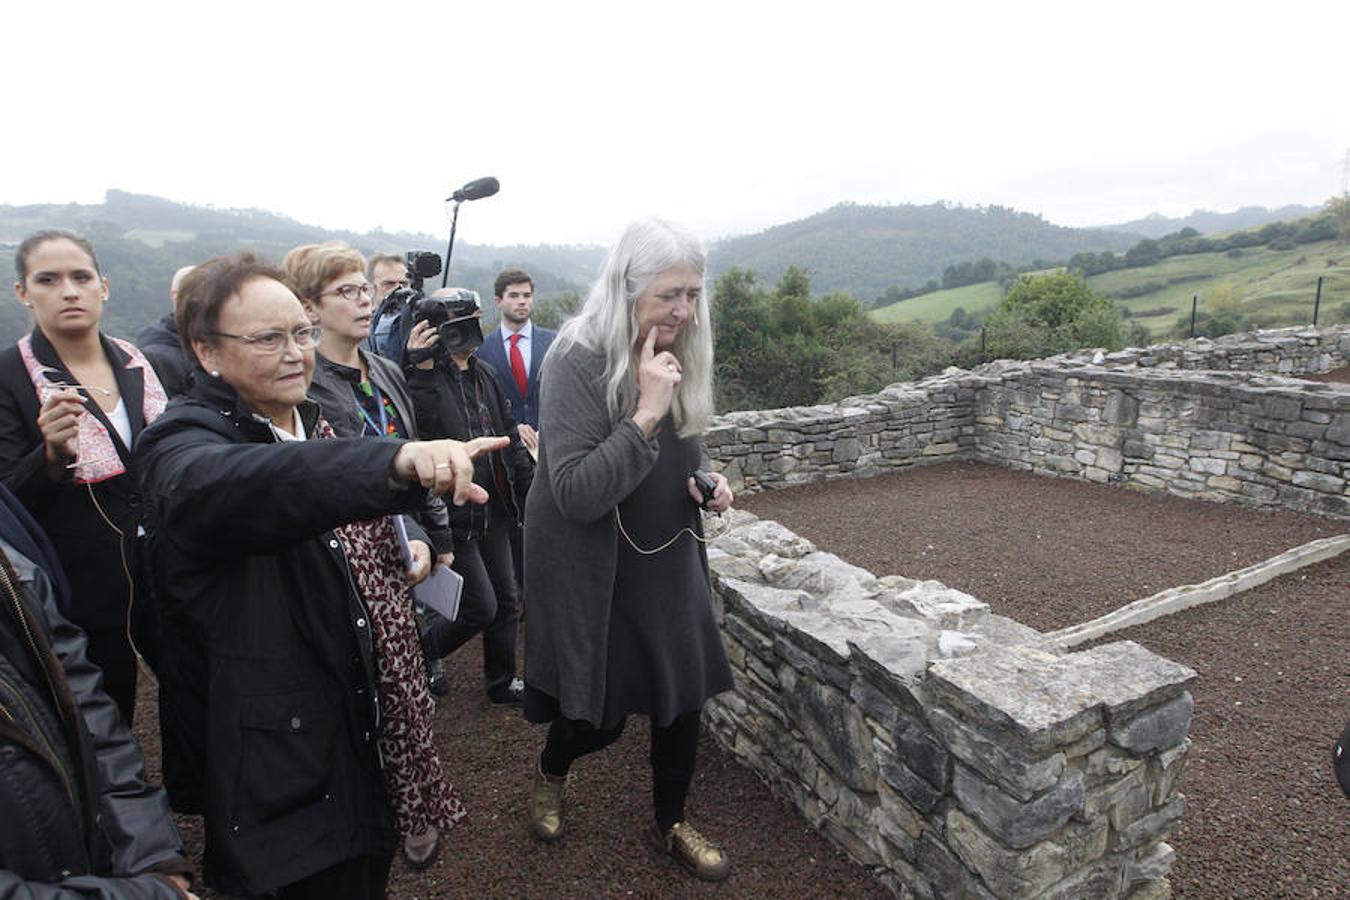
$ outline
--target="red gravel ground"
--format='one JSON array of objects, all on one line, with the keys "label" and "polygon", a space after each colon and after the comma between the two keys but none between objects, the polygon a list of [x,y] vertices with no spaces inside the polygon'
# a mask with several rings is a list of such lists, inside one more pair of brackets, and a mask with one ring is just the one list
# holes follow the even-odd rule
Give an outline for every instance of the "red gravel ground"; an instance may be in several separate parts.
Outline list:
[{"label": "red gravel ground", "polygon": [[1079,623],[1169,587],[1198,582],[1250,565],[1312,540],[1350,531],[1350,523],[1293,513],[1260,511],[1065,479],[1037,476],[976,462],[956,462],[864,479],[836,481],[770,491],[738,500],[738,507],[780,522],[818,546],[878,575],[897,574],[916,579],[934,579],[986,601],[994,611],[1044,631]]},{"label": "red gravel ground", "polygon": [[1104,640],[1129,639],[1198,671],[1191,735],[1193,743],[1182,785],[1189,806],[1171,842],[1178,852],[1171,879],[1177,898],[1293,898],[1350,896],[1350,801],[1341,793],[1331,768],[1331,748],[1350,716],[1350,556],[1346,553],[1226,601],[1195,608],[1118,633]]}]

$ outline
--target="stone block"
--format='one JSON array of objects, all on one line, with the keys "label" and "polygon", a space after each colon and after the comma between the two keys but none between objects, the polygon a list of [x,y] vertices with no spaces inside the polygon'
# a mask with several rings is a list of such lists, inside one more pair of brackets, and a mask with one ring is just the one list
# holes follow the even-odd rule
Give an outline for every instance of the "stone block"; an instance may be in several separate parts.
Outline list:
[{"label": "stone block", "polygon": [[1129,395],[1119,390],[1112,390],[1105,404],[1103,416],[1104,420],[1107,424],[1119,426],[1128,426],[1134,424],[1139,414],[1139,402]]},{"label": "stone block", "polygon": [[978,873],[982,880],[995,895],[1006,900],[1035,897],[1070,874],[1102,856],[1106,851],[1108,827],[1104,820],[1075,824],[1065,828],[1051,840],[1043,841],[1027,849],[1016,850],[1006,847],[989,834],[973,819],[957,808],[947,813],[946,830],[947,841],[961,861]]},{"label": "stone block", "polygon": [[1162,806],[1172,799],[1179,789],[1185,769],[1191,742],[1188,737],[1182,744],[1163,751],[1149,761],[1149,778],[1152,785],[1151,803],[1155,806]]},{"label": "stone block", "polygon": [[1227,468],[1226,463],[1222,460],[1203,457],[1193,457],[1188,460],[1188,467],[1190,471],[1200,473],[1212,475],[1222,475],[1226,474]]},{"label": "stone block", "polygon": [[923,817],[905,798],[894,792],[883,782],[878,785],[878,804],[874,810],[870,822],[860,824],[873,829],[888,842],[898,848],[903,858],[912,863],[917,859],[917,844],[927,826]]},{"label": "stone block", "polygon": [[1125,859],[1118,857],[1107,857],[1087,868],[1074,872],[1042,893],[1036,900],[1086,900],[1090,898],[1118,898],[1125,887]]},{"label": "stone block", "polygon": [[1101,448],[1097,451],[1096,458],[1096,465],[1100,468],[1112,473],[1117,473],[1123,470],[1123,457],[1121,452],[1117,450],[1109,448]]},{"label": "stone block", "polygon": [[[798,671],[846,692],[852,688],[853,680],[847,669],[836,663],[834,653],[823,654],[802,649],[793,641],[778,635],[774,640],[774,649],[779,658]],[[791,635],[799,641],[806,636],[798,632]]]},{"label": "stone block", "polygon": [[874,740],[857,706],[850,702],[847,696],[835,688],[801,677],[790,667],[780,666],[778,676],[783,686],[783,705],[815,754],[832,769],[834,775],[854,790],[866,793],[873,793],[878,776],[876,755],[873,749]]},{"label": "stone block", "polygon": [[1334,416],[1325,433],[1325,440],[1343,445],[1350,445],[1350,413],[1339,413]]},{"label": "stone block", "polygon": [[782,525],[771,520],[758,519],[748,524],[735,528],[731,534],[752,550],[762,555],[773,554],[789,559],[793,559],[805,556],[816,551],[816,546],[806,539],[800,537]]},{"label": "stone block", "polygon": [[1321,492],[1335,494],[1340,494],[1346,489],[1346,480],[1334,476],[1306,471],[1293,473],[1292,481],[1294,485]]},{"label": "stone block", "polygon": [[1114,781],[1098,784],[1086,791],[1081,814],[1082,819],[1092,819],[1105,815],[1109,817],[1115,827],[1134,821],[1147,812],[1151,806],[1147,767],[1141,764]]},{"label": "stone block", "polygon": [[853,436],[836,440],[831,452],[831,459],[835,463],[856,461],[862,452],[862,446],[859,440]]},{"label": "stone block", "polygon": [[1301,407],[1298,399],[1274,396],[1263,398],[1260,404],[1261,414],[1268,418],[1286,421],[1297,421],[1301,414]]},{"label": "stone block", "polygon": [[1137,848],[1167,837],[1180,820],[1185,808],[1184,796],[1178,794],[1161,807],[1136,820],[1124,829],[1113,832],[1112,849]]},{"label": "stone block", "polygon": [[1081,442],[1095,446],[1118,448],[1122,442],[1122,431],[1114,426],[1085,423],[1073,425],[1072,433],[1074,438]]},{"label": "stone block", "polygon": [[917,863],[919,868],[941,892],[943,898],[960,898],[964,900],[994,900],[995,896],[931,829],[925,832],[917,847]]},{"label": "stone block", "polygon": [[951,755],[936,735],[921,722],[911,717],[901,715],[891,727],[891,738],[898,754],[903,758],[910,769],[923,777],[939,790],[946,791],[951,777]]},{"label": "stone block", "polygon": [[971,626],[988,615],[989,605],[970,595],[933,580],[927,580],[914,583],[892,595],[893,602],[902,609],[927,620],[935,626],[944,629],[958,629]]},{"label": "stone block", "polygon": [[1170,872],[1175,860],[1175,851],[1167,842],[1160,841],[1155,844],[1140,848],[1132,857],[1126,869],[1126,879],[1128,884],[1160,880],[1166,877]]},{"label": "stone block", "polygon": [[876,722],[883,732],[889,734],[902,714],[897,704],[888,693],[874,686],[864,679],[860,678],[854,680],[849,690],[849,696],[869,718]]},{"label": "stone block", "polygon": [[953,790],[962,808],[983,824],[988,831],[1002,843],[1013,848],[1023,849],[1051,836],[1082,808],[1084,800],[1083,774],[1079,771],[1068,774],[1055,785],[1027,803],[1011,796],[977,775],[972,769],[958,763],[953,772]]},{"label": "stone block", "polygon": [[1312,440],[1322,440],[1325,436],[1328,429],[1325,425],[1304,421],[1290,422],[1285,429],[1285,433],[1290,436]]},{"label": "stone block", "polygon": [[1021,749],[1018,743],[1007,740],[1005,736],[978,730],[944,709],[929,709],[929,722],[945,743],[950,752],[1019,799],[1028,801],[1057,782],[1065,768],[1066,758],[1062,752],[1056,752],[1040,757],[1030,756]]},{"label": "stone block", "polygon": [[928,813],[935,809],[944,796],[944,791],[936,787],[911,769],[902,757],[883,741],[873,738],[873,749],[879,773],[883,781],[897,790],[910,803],[921,812]]}]

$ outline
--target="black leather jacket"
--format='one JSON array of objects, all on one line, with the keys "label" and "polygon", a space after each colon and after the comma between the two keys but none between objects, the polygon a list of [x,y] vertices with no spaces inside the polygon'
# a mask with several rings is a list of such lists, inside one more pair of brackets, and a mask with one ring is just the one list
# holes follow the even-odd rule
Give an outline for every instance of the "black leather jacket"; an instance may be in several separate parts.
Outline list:
[{"label": "black leather jacket", "polygon": [[[511,442],[505,450],[484,454],[475,460],[475,482],[485,488],[494,500],[499,500],[510,516],[523,523],[525,499],[532,481],[535,466],[519,437],[518,429],[494,369],[473,355],[466,370],[460,371],[453,360],[438,359],[432,369],[408,368],[408,388],[424,438],[466,440],[485,434],[510,436]],[[486,510],[472,503],[450,509],[450,523],[457,541],[480,537],[488,525]],[[499,490],[493,467],[505,477],[506,491]],[[484,430],[479,413],[479,397],[488,419],[488,429]]]},{"label": "black leather jacket", "polygon": [[[204,376],[145,432],[138,447],[152,556],[168,605],[190,618],[201,636],[211,673],[206,707],[205,876],[208,884],[230,894],[264,894],[354,857],[390,855],[398,842],[375,746],[380,720],[373,642],[368,614],[333,529],[342,524],[422,508],[427,492],[390,481],[391,464],[403,440],[372,438],[278,442],[267,421],[253,414],[226,383]],[[313,435],[319,407],[307,401],[299,407],[307,435]]]},{"label": "black leather jacket", "polygon": [[85,656],[85,635],[58,612],[49,580],[41,569],[7,543],[0,543],[4,558],[0,560],[0,810],[0,898],[97,897],[112,898],[178,898],[182,894],[164,875],[190,873],[163,791],[147,784],[141,753],[110,698],[100,689],[101,673]]}]

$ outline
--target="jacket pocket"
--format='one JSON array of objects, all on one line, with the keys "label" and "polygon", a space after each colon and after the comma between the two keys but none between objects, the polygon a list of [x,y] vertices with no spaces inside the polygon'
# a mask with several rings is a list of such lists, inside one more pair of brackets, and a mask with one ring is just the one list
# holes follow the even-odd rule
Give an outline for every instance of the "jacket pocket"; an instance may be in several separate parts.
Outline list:
[{"label": "jacket pocket", "polygon": [[335,750],[334,715],[315,691],[297,691],[288,693],[243,698],[240,714],[241,740],[238,780],[234,807],[236,820],[242,824],[266,824],[325,801],[333,770],[332,755]]}]

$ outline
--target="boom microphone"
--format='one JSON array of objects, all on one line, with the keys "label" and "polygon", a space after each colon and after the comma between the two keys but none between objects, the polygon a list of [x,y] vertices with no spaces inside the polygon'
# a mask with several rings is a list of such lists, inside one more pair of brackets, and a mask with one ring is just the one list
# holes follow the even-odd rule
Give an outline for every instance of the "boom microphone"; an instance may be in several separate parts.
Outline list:
[{"label": "boom microphone", "polygon": [[451,195],[446,201],[462,202],[468,200],[475,200],[485,198],[496,194],[500,187],[498,179],[494,177],[484,177],[469,182]]}]

